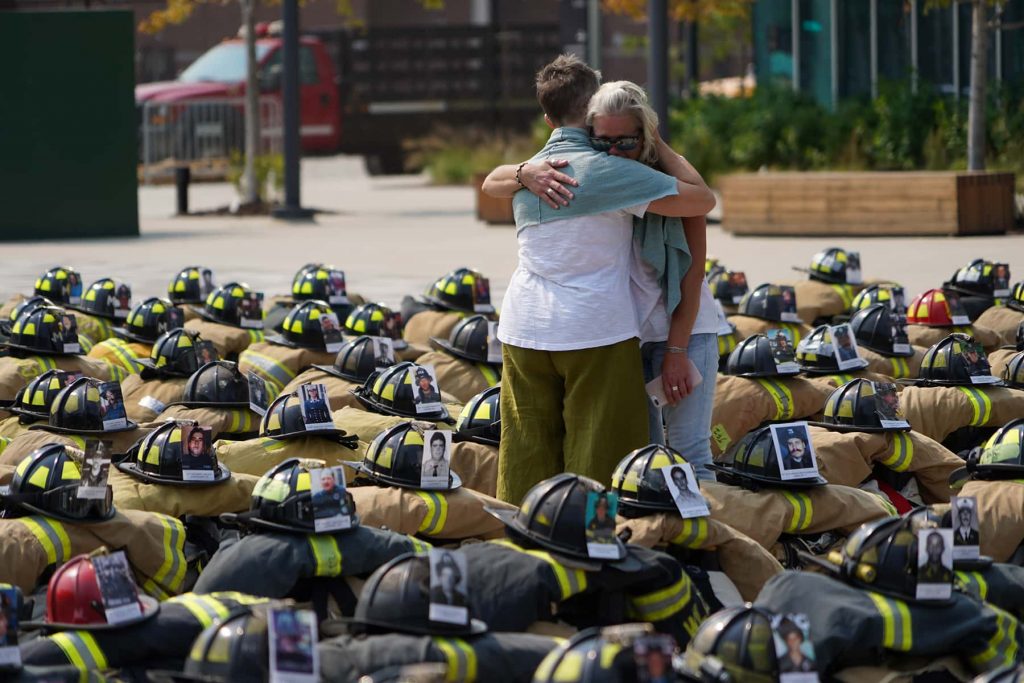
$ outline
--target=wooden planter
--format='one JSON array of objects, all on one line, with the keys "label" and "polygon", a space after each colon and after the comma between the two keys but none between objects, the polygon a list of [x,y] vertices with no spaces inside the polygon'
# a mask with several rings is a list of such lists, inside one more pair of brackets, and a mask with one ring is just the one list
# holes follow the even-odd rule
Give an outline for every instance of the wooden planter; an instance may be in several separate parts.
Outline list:
[{"label": "wooden planter", "polygon": [[485,194],[481,189],[486,174],[476,174],[473,181],[476,192],[477,219],[492,224],[514,224],[511,198],[495,198]]},{"label": "wooden planter", "polygon": [[1014,177],[1013,173],[923,172],[770,172],[732,175],[722,179],[723,228],[736,234],[777,235],[949,235],[1003,234],[1014,226]]}]

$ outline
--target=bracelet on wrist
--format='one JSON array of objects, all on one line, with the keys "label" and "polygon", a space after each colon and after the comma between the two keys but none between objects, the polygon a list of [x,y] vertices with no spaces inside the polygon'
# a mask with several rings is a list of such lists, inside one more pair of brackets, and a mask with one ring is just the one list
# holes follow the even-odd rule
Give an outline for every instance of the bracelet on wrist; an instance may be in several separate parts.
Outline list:
[{"label": "bracelet on wrist", "polygon": [[524,161],[517,166],[515,173],[515,179],[517,183],[521,188],[525,188],[525,186],[521,179],[521,172],[523,168],[529,161]]},{"label": "bracelet on wrist", "polygon": [[672,354],[688,354],[688,348],[684,347],[672,346],[666,346],[666,352]]}]

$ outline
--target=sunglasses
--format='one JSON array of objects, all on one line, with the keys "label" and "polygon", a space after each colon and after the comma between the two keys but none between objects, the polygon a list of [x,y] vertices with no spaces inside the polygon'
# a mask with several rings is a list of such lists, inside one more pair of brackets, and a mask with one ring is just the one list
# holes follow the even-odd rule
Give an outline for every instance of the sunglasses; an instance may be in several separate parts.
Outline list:
[{"label": "sunglasses", "polygon": [[622,151],[631,151],[635,149],[639,146],[641,140],[640,136],[626,136],[616,138],[590,137],[591,146],[597,151],[602,152],[609,152],[612,148],[616,148]]}]

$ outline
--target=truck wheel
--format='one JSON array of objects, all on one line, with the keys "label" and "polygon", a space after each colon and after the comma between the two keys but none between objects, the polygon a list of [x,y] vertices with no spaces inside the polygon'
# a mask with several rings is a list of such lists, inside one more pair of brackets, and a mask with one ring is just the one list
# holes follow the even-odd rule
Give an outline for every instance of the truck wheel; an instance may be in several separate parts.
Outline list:
[{"label": "truck wheel", "polygon": [[371,176],[392,175],[405,173],[405,154],[400,150],[396,149],[392,149],[381,152],[364,156],[364,165],[367,173]]}]

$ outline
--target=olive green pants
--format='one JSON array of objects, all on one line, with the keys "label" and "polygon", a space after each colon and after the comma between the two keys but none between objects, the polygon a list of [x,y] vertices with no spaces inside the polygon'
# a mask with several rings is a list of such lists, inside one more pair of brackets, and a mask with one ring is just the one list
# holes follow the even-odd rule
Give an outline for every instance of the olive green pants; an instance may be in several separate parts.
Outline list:
[{"label": "olive green pants", "polygon": [[639,340],[631,339],[613,345],[572,351],[542,351],[504,345],[502,379],[500,396],[501,436],[498,469],[497,497],[518,505],[529,489],[540,481],[564,471],[589,476],[608,487],[614,466],[628,453],[648,443],[647,399],[643,381]]}]

